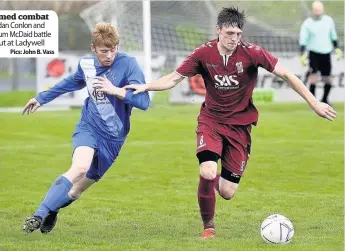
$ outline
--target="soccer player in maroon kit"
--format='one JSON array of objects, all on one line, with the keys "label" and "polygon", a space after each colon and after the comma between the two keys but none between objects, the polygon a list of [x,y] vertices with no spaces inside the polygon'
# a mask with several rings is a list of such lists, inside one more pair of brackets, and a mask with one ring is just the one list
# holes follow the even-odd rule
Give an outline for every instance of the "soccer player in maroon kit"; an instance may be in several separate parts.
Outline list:
[{"label": "soccer player in maroon kit", "polygon": [[[218,39],[207,42],[196,49],[189,55],[175,71],[152,82],[145,85],[129,85],[125,87],[135,89],[134,94],[150,90],[155,91],[167,90],[174,87],[186,77],[191,77],[197,74],[201,74],[204,80],[207,93],[198,118],[197,137],[197,156],[200,167],[200,179],[198,189],[198,199],[201,217],[203,221],[204,230],[201,238],[206,239],[215,237],[215,226],[213,220],[215,212],[215,189],[224,200],[230,200],[234,195],[238,187],[242,175],[246,167],[250,152],[251,140],[251,127],[258,122],[258,112],[253,104],[252,96],[258,75],[258,66],[263,68],[288,82],[299,95],[303,97],[316,114],[331,121],[336,117],[336,112],[328,104],[319,102],[296,76],[279,63],[277,58],[255,44],[247,42],[241,39],[243,26],[245,21],[244,13],[233,7],[222,9],[218,16],[216,30],[218,34]],[[221,173],[217,175],[217,162],[221,158]]]}]

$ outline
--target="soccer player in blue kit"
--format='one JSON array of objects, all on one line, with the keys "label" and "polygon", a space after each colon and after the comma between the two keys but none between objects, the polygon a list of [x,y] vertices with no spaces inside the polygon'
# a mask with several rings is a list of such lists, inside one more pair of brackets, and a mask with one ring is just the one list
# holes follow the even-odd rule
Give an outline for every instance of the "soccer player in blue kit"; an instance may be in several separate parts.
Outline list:
[{"label": "soccer player in blue kit", "polygon": [[69,170],[57,178],[52,185],[36,211],[33,215],[25,220],[23,230],[28,233],[32,232],[38,229],[43,233],[49,233],[55,226],[59,209],[67,206],[80,197],[83,192],[102,177],[116,159],[130,129],[130,116],[133,106],[145,111],[150,105],[150,99],[147,91],[138,95],[133,95],[133,90],[124,90],[124,86],[133,83],[140,84],[145,82],[144,74],[138,65],[136,59],[118,51],[119,36],[115,27],[107,23],[98,23],[93,30],[91,38],[91,49],[94,55],[82,58],[79,62],[77,71],[48,90],[40,93],[34,98],[30,99],[24,108],[23,114],[29,114],[35,112],[38,108],[65,93],[78,90],[87,87],[89,95],[85,100],[82,110],[81,117],[73,135],[73,149],[72,164]]}]

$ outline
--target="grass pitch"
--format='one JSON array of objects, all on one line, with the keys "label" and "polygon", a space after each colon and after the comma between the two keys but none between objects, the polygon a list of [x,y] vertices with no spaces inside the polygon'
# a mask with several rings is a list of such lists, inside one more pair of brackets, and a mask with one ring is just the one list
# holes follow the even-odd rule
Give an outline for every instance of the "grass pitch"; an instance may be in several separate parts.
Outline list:
[{"label": "grass pitch", "polygon": [[[253,251],[287,250],[306,251],[343,250],[344,224],[344,113],[343,104],[335,105],[339,115],[336,121],[330,122],[318,117],[304,104],[285,104],[259,105],[260,117],[258,126],[253,128],[253,142],[251,158],[237,193],[232,201],[223,201],[217,195],[216,217],[217,239],[203,242],[200,238],[202,226],[199,214],[196,194],[198,181],[198,164],[195,155],[195,129],[199,106],[156,105],[146,112],[135,110],[132,115],[132,130],[116,162],[102,180],[89,190],[77,201],[69,207],[61,210],[56,228],[48,236],[37,232],[28,235],[21,232],[22,221],[34,211],[57,176],[67,170],[71,163],[71,136],[80,115],[79,110],[52,112],[39,112],[29,116],[23,116],[19,113],[0,113],[0,168],[1,174],[0,197],[0,251],[19,250],[81,251],[98,250],[227,250]],[[296,230],[292,243],[284,246],[266,245],[260,237],[260,226],[265,217],[274,213],[280,213],[291,219]]]}]

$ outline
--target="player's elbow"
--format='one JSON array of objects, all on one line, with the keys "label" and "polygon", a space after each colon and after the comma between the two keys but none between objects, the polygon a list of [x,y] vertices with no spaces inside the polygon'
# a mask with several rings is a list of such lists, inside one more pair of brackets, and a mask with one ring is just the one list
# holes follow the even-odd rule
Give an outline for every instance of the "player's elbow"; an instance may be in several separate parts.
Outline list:
[{"label": "player's elbow", "polygon": [[171,74],[165,76],[164,79],[165,77],[165,83],[166,87],[165,90],[168,89],[174,88],[175,86],[183,80],[183,77],[175,72],[174,72],[170,73]]},{"label": "player's elbow", "polygon": [[142,110],[144,111],[148,110],[149,106],[150,108],[151,101],[150,103],[150,98],[148,93],[143,93],[143,95],[141,96],[143,96],[140,103],[137,107],[137,108]]},{"label": "player's elbow", "polygon": [[289,71],[282,65],[279,63],[277,63],[273,72],[275,75],[288,82],[291,77],[291,75]]},{"label": "player's elbow", "polygon": [[144,103],[141,108],[141,110],[145,111],[148,110],[149,106],[150,108],[150,103],[151,102],[148,101],[144,102]]}]

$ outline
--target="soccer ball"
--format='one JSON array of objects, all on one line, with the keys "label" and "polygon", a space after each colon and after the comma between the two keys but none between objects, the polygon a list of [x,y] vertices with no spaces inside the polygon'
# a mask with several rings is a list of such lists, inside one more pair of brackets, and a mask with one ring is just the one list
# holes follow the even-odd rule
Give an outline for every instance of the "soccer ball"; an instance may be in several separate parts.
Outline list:
[{"label": "soccer ball", "polygon": [[290,242],[291,241],[294,234],[294,230],[292,222],[286,217],[282,215],[278,214],[273,214],[275,215],[271,215],[264,220],[261,225],[261,236],[263,240],[267,243],[272,244],[286,244]]}]

